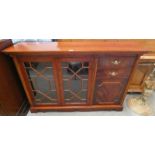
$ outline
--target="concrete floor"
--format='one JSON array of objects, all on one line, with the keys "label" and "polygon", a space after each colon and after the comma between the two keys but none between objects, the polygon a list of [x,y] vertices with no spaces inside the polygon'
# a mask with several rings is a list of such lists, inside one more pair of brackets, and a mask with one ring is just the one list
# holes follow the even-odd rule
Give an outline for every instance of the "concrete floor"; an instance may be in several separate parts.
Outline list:
[{"label": "concrete floor", "polygon": [[[139,95],[131,94],[133,95],[129,94],[131,95],[127,95],[124,102],[124,107],[123,111],[99,111],[85,112],[81,112],[77,111],[73,112],[43,112],[33,113],[29,112],[28,115],[29,116],[139,116],[130,109],[129,108],[127,104],[128,99],[134,96],[138,96]],[[149,101],[152,108],[154,112],[154,116],[155,114],[155,91],[153,95],[149,97]]]}]

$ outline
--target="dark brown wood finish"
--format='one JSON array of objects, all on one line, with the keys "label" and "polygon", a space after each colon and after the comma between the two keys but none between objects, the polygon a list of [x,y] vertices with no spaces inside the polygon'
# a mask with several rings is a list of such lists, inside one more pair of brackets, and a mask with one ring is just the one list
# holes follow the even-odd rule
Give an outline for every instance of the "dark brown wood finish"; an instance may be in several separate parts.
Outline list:
[{"label": "dark brown wood finish", "polygon": [[125,92],[128,81],[129,78],[134,64],[135,61],[136,63],[136,59],[137,55],[129,56],[127,56],[122,54],[120,55],[104,55],[104,56],[99,58],[98,61],[98,67],[96,79],[96,89],[94,95],[94,102],[97,104],[111,104],[109,103],[116,104],[122,104],[122,101],[124,100],[121,100],[124,93]]},{"label": "dark brown wood finish", "polygon": [[[21,43],[13,46],[4,50],[4,52],[12,56],[15,62],[18,71],[22,81],[25,91],[31,104],[31,112],[46,110],[60,110],[64,111],[81,110],[122,110],[123,106],[123,102],[126,92],[127,92],[128,82],[131,78],[139,56],[146,52],[143,49],[143,44],[132,41],[105,41],[101,40],[95,41],[89,41],[91,40],[83,42],[79,41],[64,41],[52,43]],[[26,62],[33,62],[37,63],[42,62],[51,62],[53,66],[54,75],[54,79],[56,86],[56,90],[58,98],[58,104],[47,104],[44,102],[41,104],[35,104],[35,99],[34,101],[35,94],[32,93],[32,89],[31,84],[28,80],[28,75],[23,65]],[[62,63],[70,63],[72,62],[76,62],[84,64],[84,63],[88,63],[88,83],[87,90],[86,101],[80,101],[75,99],[77,96],[76,92],[72,92],[72,89],[70,92],[75,95],[74,101],[66,102],[66,97],[64,91],[65,90],[63,81],[65,73],[62,70]],[[79,72],[74,72],[75,78],[82,76]]]},{"label": "dark brown wood finish", "polygon": [[13,115],[26,115],[29,109],[29,106],[27,102],[26,96],[19,78],[15,67],[11,58],[3,53],[2,52],[3,49],[7,47],[12,45],[12,41],[10,40],[1,40],[0,43],[0,115],[6,115],[4,116]]}]

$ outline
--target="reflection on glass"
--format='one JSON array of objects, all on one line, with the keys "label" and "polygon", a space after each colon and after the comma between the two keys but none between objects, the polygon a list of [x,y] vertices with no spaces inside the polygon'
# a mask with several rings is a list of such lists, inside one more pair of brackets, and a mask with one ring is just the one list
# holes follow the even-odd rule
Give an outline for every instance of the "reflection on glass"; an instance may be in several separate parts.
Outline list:
[{"label": "reflection on glass", "polygon": [[80,102],[86,103],[87,96],[87,92],[88,74],[88,70],[89,64],[86,62],[63,62],[62,65],[63,76],[64,92],[65,103],[75,104],[82,103]]},{"label": "reflection on glass", "polygon": [[31,84],[31,85],[35,100],[35,104],[55,104],[57,103],[57,99],[55,85],[53,77],[53,68],[51,63],[45,62],[27,62],[25,63],[24,63],[26,71],[27,71],[28,77]]}]

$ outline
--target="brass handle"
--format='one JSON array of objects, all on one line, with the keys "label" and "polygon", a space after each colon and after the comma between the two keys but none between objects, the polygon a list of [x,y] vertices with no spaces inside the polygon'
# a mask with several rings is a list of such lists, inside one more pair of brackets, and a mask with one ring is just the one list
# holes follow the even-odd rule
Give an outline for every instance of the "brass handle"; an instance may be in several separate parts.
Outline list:
[{"label": "brass handle", "polygon": [[108,73],[112,76],[114,76],[118,75],[118,73],[113,71],[114,72],[110,72]]},{"label": "brass handle", "polygon": [[119,60],[115,60],[111,62],[113,63],[112,64],[116,65],[120,64],[120,61]]}]

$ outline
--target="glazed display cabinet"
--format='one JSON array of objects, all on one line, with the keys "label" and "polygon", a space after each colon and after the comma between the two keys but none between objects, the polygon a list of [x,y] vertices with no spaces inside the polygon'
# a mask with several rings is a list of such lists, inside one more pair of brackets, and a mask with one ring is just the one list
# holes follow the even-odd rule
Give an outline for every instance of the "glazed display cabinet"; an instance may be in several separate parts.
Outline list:
[{"label": "glazed display cabinet", "polygon": [[138,60],[141,55],[146,52],[143,48],[141,43],[137,43],[133,41],[106,41],[100,40],[94,41],[84,41],[86,42],[78,41],[70,41],[34,43],[18,43],[4,50],[3,52],[10,55],[13,59],[26,93],[28,99],[31,106],[31,111],[34,112],[48,110],[70,111],[75,110],[122,110],[123,106],[123,102],[128,88],[129,81],[132,76]]}]

